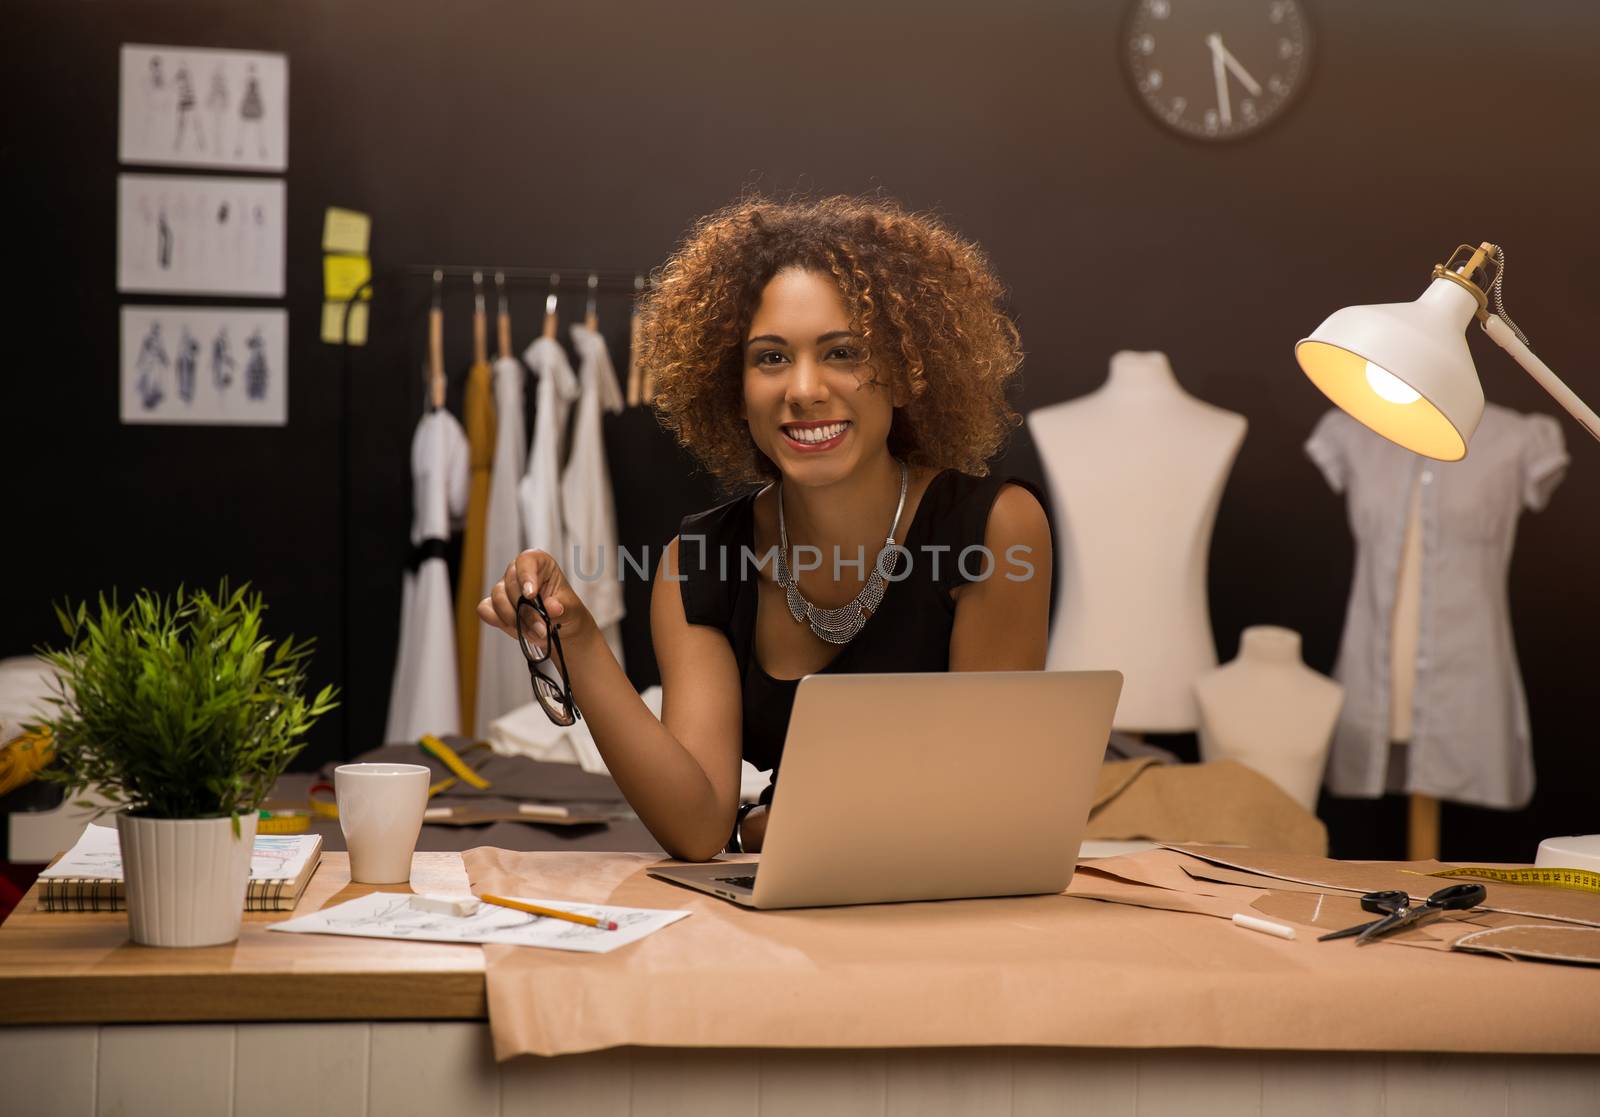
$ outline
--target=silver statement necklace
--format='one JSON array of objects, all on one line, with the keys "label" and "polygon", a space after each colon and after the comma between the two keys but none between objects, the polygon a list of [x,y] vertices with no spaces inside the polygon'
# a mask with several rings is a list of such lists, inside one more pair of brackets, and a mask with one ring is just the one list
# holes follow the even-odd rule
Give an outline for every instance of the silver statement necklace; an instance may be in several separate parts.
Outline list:
[{"label": "silver statement necklace", "polygon": [[790,569],[787,557],[789,547],[783,508],[783,487],[780,480],[777,496],[780,536],[777,570],[778,583],[785,591],[788,607],[796,622],[807,621],[814,634],[823,640],[836,645],[848,643],[863,629],[869,613],[875,613],[882,601],[887,583],[886,565],[892,567],[896,542],[896,533],[904,507],[908,485],[908,468],[902,460],[899,464],[901,473],[899,502],[885,544],[878,554],[871,574],[860,592],[853,600],[840,607],[829,609],[822,608],[807,600],[800,591],[797,579]]}]

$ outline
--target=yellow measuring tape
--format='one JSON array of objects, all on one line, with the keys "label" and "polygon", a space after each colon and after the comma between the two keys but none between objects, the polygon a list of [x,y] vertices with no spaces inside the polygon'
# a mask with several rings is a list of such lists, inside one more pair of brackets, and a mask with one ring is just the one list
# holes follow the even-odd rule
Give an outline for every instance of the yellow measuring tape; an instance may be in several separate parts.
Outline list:
[{"label": "yellow measuring tape", "polygon": [[[431,784],[428,791],[430,798],[452,787],[458,782],[464,782],[479,790],[486,790],[492,785],[463,760],[461,755],[435,735],[425,735],[417,742],[423,751],[443,763],[453,774]],[[333,784],[321,782],[312,786],[307,800],[310,812],[325,818],[338,819],[337,801],[316,798],[318,792],[334,792]],[[468,754],[480,750],[489,750],[488,742],[478,741],[463,751]],[[297,831],[268,830],[261,827],[267,822],[264,818],[258,826],[258,832],[301,832]],[[308,828],[308,818],[300,830]]]},{"label": "yellow measuring tape", "polygon": [[1477,867],[1468,866],[1426,874],[1430,876],[1451,878],[1460,877],[1484,879],[1502,883],[1542,885],[1600,894],[1600,872],[1578,869],[1551,867],[1517,868]]},{"label": "yellow measuring tape", "polygon": [[257,828],[257,834],[297,834],[309,831],[312,812],[308,810],[275,808],[262,808],[259,813]]},{"label": "yellow measuring tape", "polygon": [[[419,742],[419,747],[426,753],[440,761],[460,780],[479,790],[486,790],[492,785],[464,762],[455,750],[434,735],[424,735]],[[470,753],[479,749],[488,749],[487,742],[477,742],[465,750]]]}]

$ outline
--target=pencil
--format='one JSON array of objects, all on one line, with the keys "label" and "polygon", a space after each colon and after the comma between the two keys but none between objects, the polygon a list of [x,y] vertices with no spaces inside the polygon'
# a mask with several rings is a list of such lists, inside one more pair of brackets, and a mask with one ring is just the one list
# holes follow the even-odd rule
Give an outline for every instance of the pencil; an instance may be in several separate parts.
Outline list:
[{"label": "pencil", "polygon": [[618,924],[613,921],[604,921],[588,916],[526,903],[489,894],[480,894],[479,899],[488,903],[540,916],[560,919],[605,930],[618,930]]}]

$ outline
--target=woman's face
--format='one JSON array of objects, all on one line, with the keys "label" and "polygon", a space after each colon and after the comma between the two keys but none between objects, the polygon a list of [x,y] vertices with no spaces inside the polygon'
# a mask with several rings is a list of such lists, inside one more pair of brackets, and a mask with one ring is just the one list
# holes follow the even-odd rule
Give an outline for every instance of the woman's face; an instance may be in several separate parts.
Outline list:
[{"label": "woman's face", "polygon": [[865,360],[864,340],[853,331],[840,293],[831,276],[793,267],[776,274],[765,287],[748,331],[744,355],[744,415],[755,443],[787,479],[806,485],[827,485],[845,478],[864,461],[884,452],[893,415],[892,393],[887,384],[872,384],[873,369]]}]

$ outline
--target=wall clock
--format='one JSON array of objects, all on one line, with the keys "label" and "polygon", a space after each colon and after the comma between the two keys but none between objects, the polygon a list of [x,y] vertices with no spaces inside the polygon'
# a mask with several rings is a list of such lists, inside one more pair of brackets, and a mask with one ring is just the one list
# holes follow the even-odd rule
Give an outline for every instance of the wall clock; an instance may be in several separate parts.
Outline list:
[{"label": "wall clock", "polygon": [[1282,115],[1308,80],[1312,49],[1311,29],[1300,3],[1293,0],[1134,0],[1124,29],[1123,54],[1137,95],[1158,120],[1187,137],[1216,141],[1236,140],[1255,133]]}]

